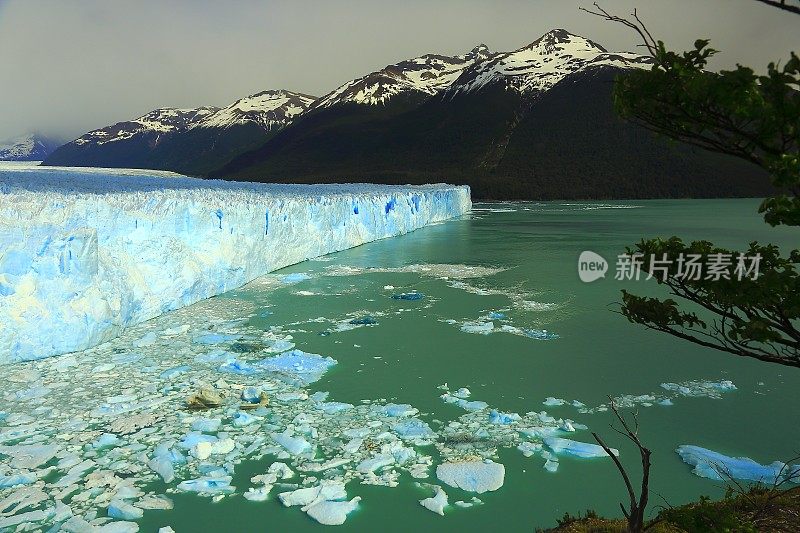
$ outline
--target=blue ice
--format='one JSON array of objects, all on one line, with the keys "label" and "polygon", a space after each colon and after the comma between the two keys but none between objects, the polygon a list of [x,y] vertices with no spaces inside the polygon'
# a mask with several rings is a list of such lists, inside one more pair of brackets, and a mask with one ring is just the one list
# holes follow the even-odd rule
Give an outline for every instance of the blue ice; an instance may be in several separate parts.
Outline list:
[{"label": "blue ice", "polygon": [[397,300],[414,301],[423,299],[425,295],[423,293],[415,292],[407,293],[394,294],[390,297]]},{"label": "blue ice", "polygon": [[398,422],[392,426],[392,430],[399,436],[402,438],[428,438],[434,436],[432,429],[424,422],[416,418],[409,418]]},{"label": "blue ice", "polygon": [[762,482],[766,484],[770,484],[790,478],[796,482],[800,482],[800,465],[792,465],[787,467],[785,463],[776,461],[768,465],[763,465],[747,457],[730,457],[714,451],[693,445],[681,445],[676,450],[684,462],[694,467],[693,473],[701,477],[716,480],[727,480],[731,478],[747,481]]},{"label": "blue ice", "polygon": [[503,413],[493,409],[489,414],[489,419],[490,423],[494,424],[509,425],[521,419],[520,415],[516,413]]},{"label": "blue ice", "polygon": [[324,357],[320,355],[305,352],[296,349],[266,358],[255,364],[260,368],[267,371],[285,375],[296,379],[306,385],[318,381],[328,369],[337,364],[337,361],[329,357]]},{"label": "blue ice", "polygon": [[[554,453],[571,455],[577,457],[584,458],[607,457],[609,456],[603,448],[596,444],[586,443],[558,437],[547,437],[542,440]],[[617,456],[619,455],[618,450],[611,448],[612,453]]]}]

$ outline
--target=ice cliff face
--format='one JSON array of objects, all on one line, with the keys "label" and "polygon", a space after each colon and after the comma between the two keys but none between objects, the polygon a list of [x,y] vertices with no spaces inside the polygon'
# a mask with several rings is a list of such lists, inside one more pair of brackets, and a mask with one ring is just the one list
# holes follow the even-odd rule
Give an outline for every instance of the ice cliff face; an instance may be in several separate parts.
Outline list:
[{"label": "ice cliff face", "polygon": [[270,271],[311,258],[410,231],[470,211],[469,188],[444,185],[413,186],[343,185],[275,185],[199,180],[168,173],[98,169],[32,168],[0,170],[0,363],[36,359],[88,348],[117,336],[125,327],[238,287]]}]

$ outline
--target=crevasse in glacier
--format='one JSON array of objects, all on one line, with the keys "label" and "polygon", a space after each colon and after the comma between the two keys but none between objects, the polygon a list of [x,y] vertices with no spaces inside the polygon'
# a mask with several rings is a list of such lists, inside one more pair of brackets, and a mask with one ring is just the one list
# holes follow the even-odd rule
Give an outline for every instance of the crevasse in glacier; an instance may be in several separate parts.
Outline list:
[{"label": "crevasse in glacier", "polygon": [[0,363],[34,359],[85,349],[113,338],[128,326],[238,287],[265,273],[314,257],[396,235],[466,213],[471,209],[469,188],[445,185],[387,186],[364,184],[330,185],[288,185],[244,183],[194,179],[164,172],[98,169],[38,168],[0,169]]}]

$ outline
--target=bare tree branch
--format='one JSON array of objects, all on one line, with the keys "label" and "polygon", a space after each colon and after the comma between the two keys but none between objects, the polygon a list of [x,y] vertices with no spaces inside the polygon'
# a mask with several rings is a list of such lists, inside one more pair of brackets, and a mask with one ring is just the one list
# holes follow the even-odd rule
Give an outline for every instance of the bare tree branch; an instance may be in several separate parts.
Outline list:
[{"label": "bare tree branch", "polygon": [[785,0],[755,0],[757,1],[779,9],[783,10],[797,14],[800,14],[800,6],[787,5]]}]

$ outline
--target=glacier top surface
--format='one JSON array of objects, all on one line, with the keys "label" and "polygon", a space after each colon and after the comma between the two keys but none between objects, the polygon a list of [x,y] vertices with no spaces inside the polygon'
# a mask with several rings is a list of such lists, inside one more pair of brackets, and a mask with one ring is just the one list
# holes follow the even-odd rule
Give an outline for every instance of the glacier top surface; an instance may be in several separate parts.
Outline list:
[{"label": "glacier top surface", "polygon": [[19,195],[28,193],[75,194],[115,194],[175,191],[212,191],[216,193],[227,191],[260,195],[316,198],[322,195],[384,194],[399,191],[429,191],[452,188],[456,186],[443,184],[411,185],[387,185],[360,183],[332,184],[285,184],[242,182],[193,178],[170,172],[153,170],[31,166],[0,166],[0,203],[4,195]]}]

